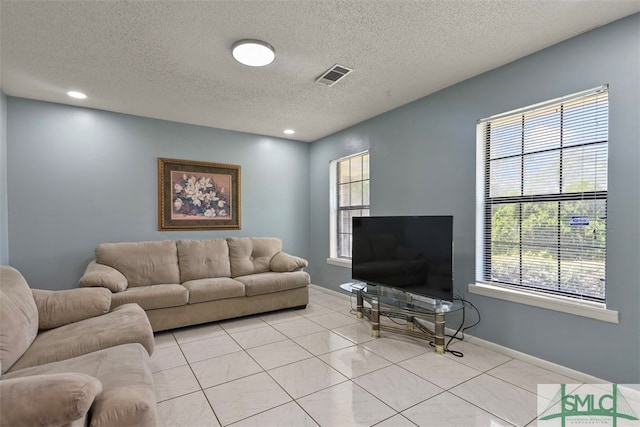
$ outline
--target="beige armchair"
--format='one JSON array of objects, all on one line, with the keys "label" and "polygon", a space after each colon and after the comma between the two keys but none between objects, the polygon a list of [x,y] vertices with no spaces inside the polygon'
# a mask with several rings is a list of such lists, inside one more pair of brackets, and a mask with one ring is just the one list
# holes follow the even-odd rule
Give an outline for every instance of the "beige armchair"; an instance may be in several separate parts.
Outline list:
[{"label": "beige armchair", "polygon": [[154,347],[153,331],[145,313],[137,304],[125,304],[109,312],[112,292],[103,288],[94,288],[53,291],[30,289],[23,276],[14,268],[0,265],[0,396],[0,425],[21,426],[41,425],[80,426],[90,422],[90,426],[154,425],[156,421],[155,394],[149,359]]}]

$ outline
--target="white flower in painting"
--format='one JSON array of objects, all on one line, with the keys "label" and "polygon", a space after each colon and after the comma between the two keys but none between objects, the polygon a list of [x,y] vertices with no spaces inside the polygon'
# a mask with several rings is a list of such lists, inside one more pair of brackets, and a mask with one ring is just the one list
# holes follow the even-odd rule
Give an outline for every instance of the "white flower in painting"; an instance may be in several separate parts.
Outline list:
[{"label": "white flower in painting", "polygon": [[210,178],[201,177],[198,183],[200,186],[200,187],[205,189],[208,188],[213,187],[213,185],[210,180]]},{"label": "white flower in painting", "polygon": [[219,198],[215,192],[209,192],[211,193],[206,193],[205,196],[206,200],[210,202],[213,201],[215,201],[214,202],[219,200]]},{"label": "white flower in painting", "polygon": [[222,208],[223,207],[224,207],[226,203],[227,202],[223,200],[219,200],[218,203],[218,207]]},{"label": "white flower in painting", "polygon": [[185,180],[187,180],[187,175],[185,174],[183,174],[183,180],[187,181]]},{"label": "white flower in painting", "polygon": [[186,181],[186,185],[185,190],[186,194],[190,196],[194,194],[197,190],[197,189],[195,186],[195,182],[190,179]]},{"label": "white flower in painting", "polygon": [[227,216],[226,210],[222,209],[219,212],[219,216]]},{"label": "white flower in painting", "polygon": [[180,184],[176,183],[174,186],[174,191],[175,193],[179,193],[184,190],[183,189],[183,188]]},{"label": "white flower in painting", "polygon": [[216,212],[212,209],[208,209],[204,212],[204,216],[207,217],[214,217],[216,216]]},{"label": "white flower in painting", "polygon": [[180,198],[176,198],[174,202],[174,207],[176,211],[179,211],[181,208],[183,204],[182,200]]}]

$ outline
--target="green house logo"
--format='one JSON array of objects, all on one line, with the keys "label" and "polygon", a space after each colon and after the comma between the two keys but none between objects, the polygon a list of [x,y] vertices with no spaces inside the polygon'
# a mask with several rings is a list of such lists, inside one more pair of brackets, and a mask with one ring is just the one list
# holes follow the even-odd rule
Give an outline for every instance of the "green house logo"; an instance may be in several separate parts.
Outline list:
[{"label": "green house logo", "polygon": [[[561,427],[566,427],[569,420],[569,425],[610,425],[617,427],[619,419],[639,421],[639,419],[629,403],[618,389],[618,384],[612,384],[611,394],[607,390],[601,393],[587,393],[576,390],[572,393],[567,394],[566,384],[561,384],[559,389],[549,404],[539,417],[539,421],[559,420]],[[596,387],[606,386],[601,384]]]}]

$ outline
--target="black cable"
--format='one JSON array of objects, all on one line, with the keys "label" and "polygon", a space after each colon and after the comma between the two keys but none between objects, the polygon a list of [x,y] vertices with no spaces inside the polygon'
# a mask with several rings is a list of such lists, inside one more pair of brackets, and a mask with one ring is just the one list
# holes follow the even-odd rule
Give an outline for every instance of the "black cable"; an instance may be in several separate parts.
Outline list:
[{"label": "black cable", "polygon": [[[461,352],[456,350],[451,350],[450,351],[449,346],[454,338],[457,337],[458,334],[463,326],[465,322],[466,310],[466,306],[463,302],[462,319],[462,320],[460,325],[454,334],[449,339],[445,346],[445,352],[449,352],[452,354],[457,357],[462,357],[465,355]],[[462,338],[460,339],[461,341],[464,337],[464,333],[462,333]]]},{"label": "black cable", "polygon": [[[461,341],[464,340],[464,332],[467,330],[476,326],[480,323],[481,319],[481,316],[479,311],[475,305],[469,301],[461,297],[458,296],[453,299],[456,299],[462,301],[463,305],[463,319],[464,317],[464,307],[469,306],[474,309],[477,315],[477,321],[471,325],[465,327],[461,329],[461,338],[455,338]],[[456,337],[457,333],[453,335]]]},{"label": "black cable", "polygon": [[[464,325],[465,319],[466,306],[463,302],[462,317],[462,321],[460,325],[454,334],[454,335],[444,335],[449,338],[448,342],[445,344],[444,349],[445,353],[450,353],[457,357],[464,357],[463,353],[457,350],[452,350],[448,348],[454,338],[462,341],[463,338],[457,338],[458,333],[460,332],[463,325]],[[429,344],[430,346],[435,347],[435,343],[430,341]]]},{"label": "black cable", "polygon": [[[453,335],[447,335],[449,339],[445,346],[445,352],[449,352],[457,357],[464,357],[463,353],[459,351],[449,349],[449,346],[454,339],[460,341],[464,341],[464,332],[469,329],[480,324],[481,318],[479,311],[475,305],[469,301],[459,296],[455,296],[453,300],[458,300],[462,302],[463,306],[462,315],[462,320],[460,325],[456,331]],[[476,322],[469,326],[463,327],[466,319],[466,309],[467,305],[471,306],[475,311],[478,317]],[[461,337],[457,337],[460,332]]]},{"label": "black cable", "polygon": [[388,320],[398,325],[406,325],[406,319],[404,323],[399,322],[395,320],[390,316],[388,315],[384,315]]}]

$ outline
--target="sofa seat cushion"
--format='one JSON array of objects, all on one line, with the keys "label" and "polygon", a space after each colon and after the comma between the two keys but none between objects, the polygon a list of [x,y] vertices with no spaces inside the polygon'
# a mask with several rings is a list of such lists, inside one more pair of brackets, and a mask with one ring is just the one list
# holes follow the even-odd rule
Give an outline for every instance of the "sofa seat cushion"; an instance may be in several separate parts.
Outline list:
[{"label": "sofa seat cushion", "polygon": [[238,277],[234,279],[245,284],[245,292],[246,296],[251,296],[272,293],[307,286],[310,282],[310,277],[308,273],[302,271],[283,273],[270,272]]},{"label": "sofa seat cushion", "polygon": [[34,375],[0,381],[0,425],[16,427],[47,426],[75,426],[79,427],[87,425],[88,412],[95,399],[102,391],[102,385],[98,379],[84,374],[67,372],[54,374]]},{"label": "sofa seat cushion", "polygon": [[189,304],[193,304],[208,301],[245,296],[245,287],[243,283],[233,279],[232,278],[213,278],[188,281],[182,284],[189,291]]},{"label": "sofa seat cushion", "polygon": [[88,319],[42,332],[38,335],[32,344],[17,362],[10,368],[9,372],[79,356],[109,347],[129,343],[141,343],[151,355],[154,349],[154,341],[153,332],[145,312],[137,304],[128,304],[119,307],[104,315]]},{"label": "sofa seat cushion", "polygon": [[161,308],[178,306],[187,304],[189,298],[188,291],[184,286],[177,284],[160,284],[156,285],[130,288],[125,291],[112,295],[112,309],[120,305],[130,303],[136,303],[146,310]]},{"label": "sofa seat cushion", "polygon": [[145,348],[138,344],[125,344],[97,351],[89,354],[17,371],[3,376],[3,380],[28,376],[72,372],[84,374],[97,378],[102,384],[103,393],[96,398],[91,409],[91,427],[140,426],[155,426],[157,421],[156,410],[156,399],[153,378],[149,363],[149,357]]},{"label": "sofa seat cushion", "polygon": [[0,300],[1,304],[0,315],[0,358],[1,374],[6,371],[18,360],[34,341],[38,332],[39,313],[31,291],[26,281],[19,271],[9,266],[0,266]]},{"label": "sofa seat cushion", "polygon": [[229,250],[226,239],[212,239],[210,240],[181,240],[177,241],[178,256],[180,271],[181,283],[194,280],[210,278],[227,277],[231,276],[229,257]]},{"label": "sofa seat cushion", "polygon": [[147,242],[103,243],[98,245],[95,252],[97,262],[114,268],[122,273],[127,279],[129,287],[145,286],[162,283],[180,283],[180,275],[176,243],[172,241],[152,241]]},{"label": "sofa seat cushion", "polygon": [[227,239],[229,251],[231,274],[233,278],[270,271],[270,264],[272,257],[282,250],[282,241],[277,238],[265,238],[231,237]]}]

